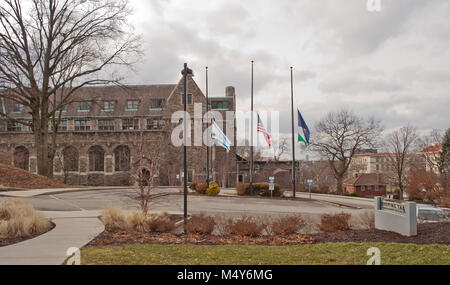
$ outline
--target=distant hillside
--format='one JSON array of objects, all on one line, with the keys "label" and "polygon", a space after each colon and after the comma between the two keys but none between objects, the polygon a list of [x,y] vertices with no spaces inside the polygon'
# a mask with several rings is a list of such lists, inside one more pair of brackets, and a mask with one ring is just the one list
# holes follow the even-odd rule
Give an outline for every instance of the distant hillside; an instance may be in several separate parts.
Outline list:
[{"label": "distant hillside", "polygon": [[64,184],[57,182],[45,177],[38,175],[7,165],[0,163],[0,191],[5,191],[18,188],[19,189],[34,189],[67,188],[68,186]]}]

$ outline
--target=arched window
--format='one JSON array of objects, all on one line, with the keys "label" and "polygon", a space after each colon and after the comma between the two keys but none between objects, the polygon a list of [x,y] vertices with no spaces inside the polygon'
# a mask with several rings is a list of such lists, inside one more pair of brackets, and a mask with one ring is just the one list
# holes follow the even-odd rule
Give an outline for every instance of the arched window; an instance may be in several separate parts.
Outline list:
[{"label": "arched window", "polygon": [[104,171],[104,151],[102,147],[98,146],[94,146],[90,148],[88,153],[89,157],[89,171]]},{"label": "arched window", "polygon": [[78,151],[75,147],[71,146],[69,146],[63,150],[64,168],[65,171],[78,171],[79,169],[79,158]]},{"label": "arched window", "polygon": [[27,171],[29,170],[29,152],[25,147],[21,146],[20,146],[16,148],[14,152],[14,165],[15,167],[20,168]]},{"label": "arched window", "polygon": [[114,153],[115,161],[115,171],[129,171],[130,169],[130,157],[131,159],[129,147],[125,146],[120,146],[115,149]]}]

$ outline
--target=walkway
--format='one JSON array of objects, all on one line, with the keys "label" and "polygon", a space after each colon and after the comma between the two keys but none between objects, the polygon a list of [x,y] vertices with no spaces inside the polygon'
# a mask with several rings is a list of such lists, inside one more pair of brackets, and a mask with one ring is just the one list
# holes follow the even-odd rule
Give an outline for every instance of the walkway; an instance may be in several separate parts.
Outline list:
[{"label": "walkway", "polygon": [[4,247],[0,247],[0,265],[61,265],[67,257],[66,253],[69,248],[74,247],[81,248],[89,242],[104,230],[104,226],[98,218],[100,211],[79,211],[77,212],[43,212],[46,216],[52,219],[56,226],[54,229],[47,233],[33,239],[9,246]]}]

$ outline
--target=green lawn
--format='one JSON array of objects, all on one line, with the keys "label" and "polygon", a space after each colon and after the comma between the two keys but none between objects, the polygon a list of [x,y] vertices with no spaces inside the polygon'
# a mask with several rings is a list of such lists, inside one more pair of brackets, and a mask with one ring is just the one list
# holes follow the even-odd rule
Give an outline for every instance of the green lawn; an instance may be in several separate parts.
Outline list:
[{"label": "green lawn", "polygon": [[327,244],[302,245],[294,246],[253,246],[231,245],[208,246],[190,245],[127,245],[119,246],[87,247],[82,250],[82,265],[89,265],[365,265],[369,257],[365,254],[370,247],[378,247],[381,251],[381,264],[386,265],[450,265],[450,245],[422,245],[375,243],[332,243]]}]

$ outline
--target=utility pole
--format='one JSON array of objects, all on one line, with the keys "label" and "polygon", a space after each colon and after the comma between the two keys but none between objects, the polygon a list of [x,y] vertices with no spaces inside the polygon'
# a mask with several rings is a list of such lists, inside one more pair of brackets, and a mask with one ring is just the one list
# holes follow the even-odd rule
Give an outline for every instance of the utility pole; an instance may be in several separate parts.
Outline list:
[{"label": "utility pole", "polygon": [[294,120],[294,102],[293,81],[293,67],[291,67],[291,109],[292,129],[292,182],[293,198],[296,198],[296,177],[295,173],[296,169],[295,152],[295,141]]},{"label": "utility pole", "polygon": [[249,188],[250,192],[250,195],[253,196],[253,184],[254,164],[254,160],[253,162],[254,157],[253,136],[253,120],[254,102],[253,98],[254,88],[254,61],[251,61],[252,66],[251,69],[251,129],[250,150],[250,184]]},{"label": "utility pole", "polygon": [[209,106],[208,81],[208,67],[206,67],[206,117],[207,115],[206,121],[207,119],[206,126],[207,137],[206,156],[206,167],[207,175],[206,182],[208,186],[210,182],[209,162],[209,145],[210,141],[209,130],[209,116],[208,114],[209,110]]}]

